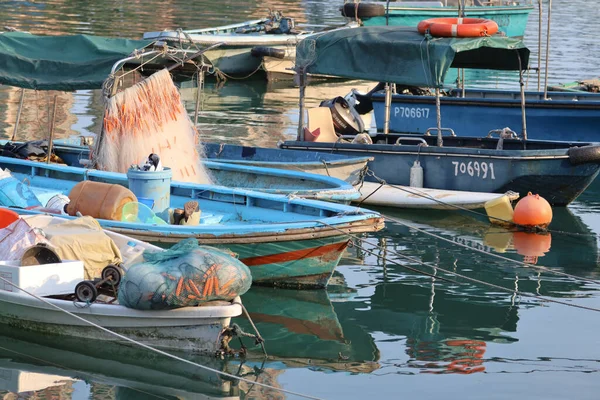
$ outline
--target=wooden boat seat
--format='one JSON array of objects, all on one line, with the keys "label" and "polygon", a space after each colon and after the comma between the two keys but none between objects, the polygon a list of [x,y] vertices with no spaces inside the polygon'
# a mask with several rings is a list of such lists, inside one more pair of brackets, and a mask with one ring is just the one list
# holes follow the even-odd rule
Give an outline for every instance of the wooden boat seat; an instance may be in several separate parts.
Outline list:
[{"label": "wooden boat seat", "polygon": [[127,188],[121,185],[90,181],[86,180],[78,183],[73,187],[69,194],[70,201],[66,209],[67,213],[72,216],[76,216],[78,212],[85,216],[88,215],[98,219],[121,220],[122,210],[125,204],[138,201],[135,195]]},{"label": "wooden boat seat", "polygon": [[304,140],[312,142],[337,142],[339,138],[335,131],[330,109],[327,107],[317,107],[308,109],[308,128],[304,130]]}]

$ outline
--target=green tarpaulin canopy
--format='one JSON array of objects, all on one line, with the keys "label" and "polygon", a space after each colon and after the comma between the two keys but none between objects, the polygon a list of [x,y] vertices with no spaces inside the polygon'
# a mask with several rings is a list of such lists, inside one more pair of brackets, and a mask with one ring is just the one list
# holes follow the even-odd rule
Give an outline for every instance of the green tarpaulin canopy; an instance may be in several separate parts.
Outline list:
[{"label": "green tarpaulin canopy", "polygon": [[417,86],[442,87],[448,68],[470,68],[504,70],[513,70],[526,69],[528,65],[529,51],[521,40],[499,36],[471,38],[434,38],[419,34],[415,27],[383,26],[374,26],[336,30],[304,39],[297,45],[296,64],[297,72],[305,67],[307,73],[328,75]]},{"label": "green tarpaulin canopy", "polygon": [[0,33],[0,84],[39,90],[63,90],[94,89],[101,88],[104,81],[108,76],[114,63],[129,56],[134,50],[146,47],[154,41],[99,37],[87,35],[59,36],[40,36],[19,32]]}]

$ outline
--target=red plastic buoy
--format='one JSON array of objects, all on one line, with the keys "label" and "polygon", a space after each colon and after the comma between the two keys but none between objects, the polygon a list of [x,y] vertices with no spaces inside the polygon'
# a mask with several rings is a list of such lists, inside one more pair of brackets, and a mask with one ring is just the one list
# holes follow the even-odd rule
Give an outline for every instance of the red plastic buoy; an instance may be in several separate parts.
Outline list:
[{"label": "red plastic buoy", "polygon": [[551,206],[546,200],[538,195],[533,195],[530,191],[527,196],[519,200],[514,210],[513,222],[518,225],[531,228],[536,227],[545,228],[550,224],[553,215]]}]

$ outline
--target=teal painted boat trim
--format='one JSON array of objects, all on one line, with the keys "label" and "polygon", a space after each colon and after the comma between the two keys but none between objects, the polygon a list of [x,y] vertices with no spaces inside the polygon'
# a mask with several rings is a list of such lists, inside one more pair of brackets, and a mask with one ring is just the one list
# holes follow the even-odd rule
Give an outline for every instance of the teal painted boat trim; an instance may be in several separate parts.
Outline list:
[{"label": "teal painted boat trim", "polygon": [[[510,6],[506,7],[494,6],[466,7],[465,12],[465,16],[471,18],[481,18],[494,20],[499,25],[499,30],[508,36],[515,37],[522,37],[524,36],[529,14],[535,7],[527,5],[528,6]],[[394,4],[390,9],[388,21],[388,25],[401,26],[417,26],[420,21],[431,18],[435,18],[458,17],[458,12],[456,8],[444,7],[402,7]],[[375,17],[362,17],[363,25],[368,26],[386,25],[386,16],[379,16]]]}]

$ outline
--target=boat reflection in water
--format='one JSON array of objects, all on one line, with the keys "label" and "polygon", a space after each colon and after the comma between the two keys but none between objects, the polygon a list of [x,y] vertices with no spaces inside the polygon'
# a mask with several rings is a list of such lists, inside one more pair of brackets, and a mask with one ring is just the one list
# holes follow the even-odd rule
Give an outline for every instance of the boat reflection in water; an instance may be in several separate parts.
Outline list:
[{"label": "boat reflection in water", "polygon": [[[541,305],[539,301],[510,293],[514,290],[561,299],[593,291],[585,281],[577,280],[518,264],[511,260],[529,262],[556,271],[597,279],[597,239],[580,219],[566,208],[554,209],[553,233],[541,235],[513,232],[490,224],[486,218],[457,213],[437,212],[418,213],[386,210],[386,214],[396,221],[386,221],[386,231],[368,236],[371,244],[349,248],[351,256],[342,259],[338,270],[358,293],[353,300],[334,304],[339,320],[355,320],[375,338],[375,343],[400,373],[469,374],[487,371],[496,363],[505,362],[497,357],[499,344],[506,345],[519,341],[518,323],[525,310]],[[430,267],[437,267],[509,289],[505,291],[469,281]],[[460,245],[504,256],[507,260],[497,259]],[[414,268],[434,276],[425,276],[408,271],[405,267]],[[576,235],[564,235],[559,229]],[[440,236],[433,238],[422,231]],[[490,349],[494,345],[496,350],[490,356]],[[382,369],[390,366],[384,360]]]},{"label": "boat reflection in water", "polygon": [[[59,338],[27,332],[0,325],[0,395],[10,398],[42,398],[69,399],[76,396],[74,392],[89,391],[89,399],[112,398],[118,399],[131,398],[153,398],[240,399],[238,385],[235,381],[170,358],[149,351],[143,348],[115,343],[100,343],[81,338]],[[194,356],[191,360],[218,370],[235,373],[239,368],[213,358]]]},{"label": "boat reflection in water", "polygon": [[[52,394],[53,398],[70,399],[79,384],[79,390],[89,390],[89,399],[100,399],[98,393],[111,391],[111,398],[164,398],[209,399],[272,398],[277,395],[273,390],[222,376],[129,344],[103,343],[73,338],[56,338],[17,330],[0,324],[0,395],[13,393],[25,398]],[[347,294],[329,295],[326,290],[305,291],[255,287],[244,295],[243,301],[259,331],[266,340],[266,347],[269,357],[265,360],[259,346],[245,337],[242,342],[250,348],[247,359],[233,358],[223,360],[186,353],[176,353],[175,355],[203,365],[257,382],[280,388],[279,377],[289,369],[302,368],[359,373],[370,373],[379,368],[379,353],[370,335],[353,321],[340,323],[330,297],[343,297]],[[231,322],[238,323],[246,333],[254,331],[245,319],[237,318]],[[230,343],[236,348],[237,340]]]},{"label": "boat reflection in water", "polygon": [[[353,320],[339,318],[336,312],[337,302],[332,301],[351,297],[353,293],[329,293],[324,290],[289,290],[257,286],[253,288],[243,296],[243,302],[262,337],[266,340],[265,345],[270,361],[277,361],[284,364],[286,368],[305,367],[317,367],[325,370],[369,373],[379,368],[379,352],[371,336]],[[240,317],[231,321],[241,325],[245,331],[252,331],[249,323]],[[250,348],[249,358],[255,358],[260,355],[248,340],[244,340],[244,344]]]}]

